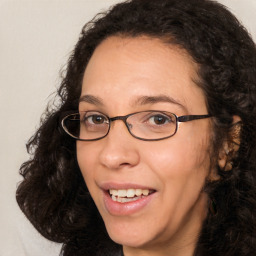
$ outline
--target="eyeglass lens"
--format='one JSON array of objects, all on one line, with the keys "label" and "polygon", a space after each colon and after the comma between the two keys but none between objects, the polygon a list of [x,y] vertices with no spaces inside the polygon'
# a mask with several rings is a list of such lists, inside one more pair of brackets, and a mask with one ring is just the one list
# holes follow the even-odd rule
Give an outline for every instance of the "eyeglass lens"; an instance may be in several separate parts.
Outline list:
[{"label": "eyeglass lens", "polygon": [[[129,131],[134,137],[143,139],[148,140],[155,140],[172,136],[176,131],[176,124],[177,126],[176,117],[174,114],[168,112],[154,111],[143,111],[122,117],[122,119],[125,123]],[[82,140],[93,140],[101,138],[107,135],[109,131],[112,119],[101,113],[96,111],[89,111],[87,112],[82,112],[79,114],[74,114],[70,115],[63,119],[63,126],[66,131],[73,137]],[[112,118],[116,121],[118,119]]]}]

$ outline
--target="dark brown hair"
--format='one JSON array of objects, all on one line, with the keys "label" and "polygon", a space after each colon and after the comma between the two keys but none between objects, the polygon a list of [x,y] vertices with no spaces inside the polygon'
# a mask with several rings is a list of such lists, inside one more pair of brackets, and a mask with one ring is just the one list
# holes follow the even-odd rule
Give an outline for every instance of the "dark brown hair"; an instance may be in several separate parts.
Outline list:
[{"label": "dark brown hair", "polygon": [[20,172],[24,178],[17,191],[17,201],[21,209],[39,232],[50,240],[63,243],[62,254],[66,256],[105,255],[120,255],[122,247],[110,240],[102,220],[87,189],[77,163],[75,141],[64,133],[60,126],[60,121],[66,111],[76,111],[81,90],[81,83],[85,68],[96,47],[106,38],[113,35],[133,37],[144,35],[156,38],[170,38],[169,42],[185,49],[199,66],[200,85],[206,96],[209,115],[214,115],[214,148],[219,149],[232,127],[232,116],[238,114],[243,124],[240,131],[240,146],[232,164],[232,168],[229,172],[219,168],[216,161],[214,161],[220,180],[206,184],[206,190],[217,209],[215,214],[209,214],[203,225],[195,253],[196,256],[210,255],[237,256],[255,255],[256,249],[256,122],[256,47],[248,33],[232,14],[222,5],[209,0],[132,0],[114,6],[109,12],[97,15],[93,20],[84,26],[78,42],[69,59],[65,76],[58,91],[57,106],[51,105],[45,112],[39,129],[27,144],[28,151],[32,154],[32,158],[21,166]]}]

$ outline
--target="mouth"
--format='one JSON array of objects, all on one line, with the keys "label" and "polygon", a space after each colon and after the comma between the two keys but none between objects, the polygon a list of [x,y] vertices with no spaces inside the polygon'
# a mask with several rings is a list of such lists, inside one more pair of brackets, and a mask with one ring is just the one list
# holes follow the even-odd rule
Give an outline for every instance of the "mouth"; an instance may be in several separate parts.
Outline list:
[{"label": "mouth", "polygon": [[158,191],[151,187],[151,188],[144,185],[131,183],[104,182],[105,183],[97,184],[102,192],[104,208],[110,215],[115,216],[126,216],[138,213],[142,211],[148,207],[150,207],[157,197]]},{"label": "mouth", "polygon": [[148,189],[140,189],[130,188],[128,189],[109,189],[108,192],[110,196],[111,199],[116,202],[123,203],[127,203],[139,200],[148,196],[154,193],[155,191],[156,190]]}]

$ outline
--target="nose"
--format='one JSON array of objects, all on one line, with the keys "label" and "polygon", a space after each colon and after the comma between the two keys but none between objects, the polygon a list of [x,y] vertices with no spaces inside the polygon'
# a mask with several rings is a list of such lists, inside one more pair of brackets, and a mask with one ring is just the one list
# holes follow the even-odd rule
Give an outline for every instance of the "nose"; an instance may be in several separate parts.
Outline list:
[{"label": "nose", "polygon": [[135,166],[139,163],[140,159],[138,147],[138,140],[132,137],[130,133],[129,133],[125,124],[122,120],[117,120],[111,123],[111,127],[108,135],[102,141],[103,145],[99,157],[100,163],[109,169],[116,170],[126,167],[131,167]]}]

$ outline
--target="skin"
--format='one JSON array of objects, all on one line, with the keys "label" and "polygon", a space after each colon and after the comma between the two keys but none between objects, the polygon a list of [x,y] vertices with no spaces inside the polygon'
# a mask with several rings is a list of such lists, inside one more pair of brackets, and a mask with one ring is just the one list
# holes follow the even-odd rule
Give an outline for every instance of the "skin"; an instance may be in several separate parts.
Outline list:
[{"label": "skin", "polygon": [[[116,242],[123,245],[123,249],[126,256],[135,255],[149,255],[188,256],[193,254],[200,230],[207,213],[207,195],[201,190],[210,174],[210,145],[211,124],[209,118],[180,124],[176,135],[164,140],[151,142],[138,140],[130,135],[122,120],[113,122],[108,136],[101,140],[89,142],[77,141],[77,157],[80,168],[88,188],[103,219],[110,237]],[[159,110],[172,112],[178,116],[192,114],[207,114],[204,94],[194,81],[198,80],[197,73],[197,66],[186,52],[176,46],[165,44],[159,40],[146,37],[127,38],[111,37],[101,43],[96,49],[84,73],[81,96],[90,95],[97,97],[100,101],[80,101],[79,111],[98,110],[111,117],[146,110]],[[150,202],[140,210],[132,214],[119,216],[108,213],[104,204],[103,193],[100,187],[103,182],[112,182],[120,184],[132,183],[151,188],[156,190]],[[171,97],[180,104],[163,101],[141,103],[135,100],[143,96],[158,96],[163,95]]]}]

